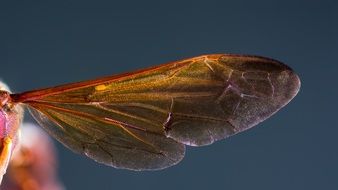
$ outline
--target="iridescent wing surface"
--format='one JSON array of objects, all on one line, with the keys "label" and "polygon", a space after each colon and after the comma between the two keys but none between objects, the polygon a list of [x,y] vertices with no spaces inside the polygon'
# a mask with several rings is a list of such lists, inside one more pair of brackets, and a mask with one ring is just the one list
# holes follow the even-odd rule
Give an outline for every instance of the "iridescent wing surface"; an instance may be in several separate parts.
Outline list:
[{"label": "iridescent wing surface", "polygon": [[185,145],[198,146],[207,145],[250,128],[269,117],[290,101],[298,92],[300,85],[298,77],[289,67],[277,61],[261,57],[233,55],[213,54],[182,60],[135,72],[50,88],[11,95],[14,101],[27,104],[32,114],[46,131],[66,146],[76,152],[81,153],[99,162],[115,167],[136,170],[149,170],[166,168],[177,163],[184,157]]}]

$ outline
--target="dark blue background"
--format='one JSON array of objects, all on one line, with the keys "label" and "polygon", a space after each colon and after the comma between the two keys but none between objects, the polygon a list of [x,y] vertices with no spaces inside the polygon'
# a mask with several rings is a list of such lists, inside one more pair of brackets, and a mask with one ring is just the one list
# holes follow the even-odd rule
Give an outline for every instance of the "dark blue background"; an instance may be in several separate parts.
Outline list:
[{"label": "dark blue background", "polygon": [[238,53],[262,55],[280,60],[288,64],[300,75],[302,86],[300,93],[289,105],[258,127],[211,146],[188,149],[185,159],[179,164],[166,170],[151,172],[134,172],[116,169],[100,165],[84,157],[74,154],[58,143],[60,163],[60,176],[67,189],[156,189],[164,190],[183,189],[307,189],[338,189],[338,163],[337,78],[338,64],[337,60],[338,46],[338,7],[335,1],[288,0],[280,1],[243,1],[239,0],[225,1],[133,1],[54,1],[42,0],[40,1],[0,1],[0,77],[17,92],[99,77],[119,73],[202,54],[213,53]]}]

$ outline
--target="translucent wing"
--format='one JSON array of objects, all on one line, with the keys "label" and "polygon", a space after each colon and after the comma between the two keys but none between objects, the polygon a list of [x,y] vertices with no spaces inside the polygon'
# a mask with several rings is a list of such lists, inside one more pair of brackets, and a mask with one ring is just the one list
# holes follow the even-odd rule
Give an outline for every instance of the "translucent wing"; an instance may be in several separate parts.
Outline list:
[{"label": "translucent wing", "polygon": [[14,101],[28,104],[31,112],[40,124],[53,136],[74,151],[82,153],[95,160],[116,167],[136,170],[159,169],[174,165],[184,157],[184,144],[196,146],[207,145],[252,127],[270,116],[290,101],[298,93],[300,82],[296,74],[289,68],[283,64],[274,60],[260,57],[216,54],[197,57],[167,64],[135,72],[83,82],[12,95]]}]

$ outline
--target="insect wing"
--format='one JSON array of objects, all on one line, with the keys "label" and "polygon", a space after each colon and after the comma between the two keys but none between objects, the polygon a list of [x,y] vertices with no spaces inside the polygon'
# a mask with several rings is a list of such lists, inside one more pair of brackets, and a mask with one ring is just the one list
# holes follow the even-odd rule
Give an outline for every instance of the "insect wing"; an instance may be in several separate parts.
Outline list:
[{"label": "insect wing", "polygon": [[228,55],[207,55],[184,60],[132,73],[79,83],[25,93],[14,96],[18,101],[28,104],[33,115],[50,134],[74,151],[82,153],[95,160],[115,167],[138,170],[159,169],[174,165],[184,157],[184,144],[196,146],[207,145],[247,129],[266,119],[285,105],[297,94],[300,84],[298,77],[290,68],[277,61],[261,57]]}]

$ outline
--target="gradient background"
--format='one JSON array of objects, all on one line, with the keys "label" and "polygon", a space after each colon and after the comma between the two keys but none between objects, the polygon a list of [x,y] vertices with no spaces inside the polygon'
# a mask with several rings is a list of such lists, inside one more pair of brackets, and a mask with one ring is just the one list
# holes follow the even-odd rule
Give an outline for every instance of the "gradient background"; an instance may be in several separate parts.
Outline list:
[{"label": "gradient background", "polygon": [[[165,170],[153,172],[134,172],[115,169],[98,164],[82,156],[74,154],[58,143],[60,167],[60,176],[67,189],[156,189],[164,190],[183,189],[298,189],[338,189],[338,155],[337,84],[338,64],[337,60],[338,48],[338,6],[337,1],[286,0],[282,1],[243,1],[239,0],[225,1],[168,1],[164,2],[152,1],[105,1],[40,1],[12,1],[0,4],[0,77],[17,92],[124,72],[207,53],[233,53],[262,55],[280,60],[288,64],[300,75],[302,86],[300,93],[289,105],[258,127],[211,146],[196,148],[189,147],[185,158],[180,164]],[[26,120],[33,120],[27,115]]]}]

